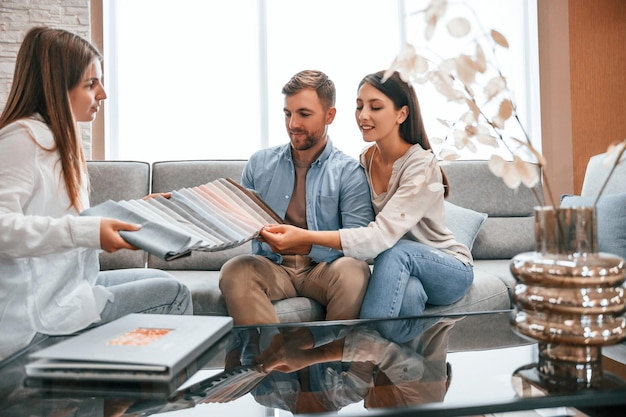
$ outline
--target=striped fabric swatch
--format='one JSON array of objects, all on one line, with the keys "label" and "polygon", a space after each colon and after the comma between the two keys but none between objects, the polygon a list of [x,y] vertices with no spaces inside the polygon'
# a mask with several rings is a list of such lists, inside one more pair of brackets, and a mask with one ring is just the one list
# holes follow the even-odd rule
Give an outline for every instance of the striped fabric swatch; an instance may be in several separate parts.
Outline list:
[{"label": "striped fabric swatch", "polygon": [[172,191],[171,199],[158,196],[154,198],[116,201],[109,200],[83,211],[80,215],[108,217],[142,225],[141,230],[134,232],[120,230],[120,235],[131,244],[165,260],[170,260],[187,255],[194,251],[218,251],[238,246],[258,236],[260,230],[267,224],[282,223],[281,219],[256,195],[231,179],[221,178],[199,186]]}]

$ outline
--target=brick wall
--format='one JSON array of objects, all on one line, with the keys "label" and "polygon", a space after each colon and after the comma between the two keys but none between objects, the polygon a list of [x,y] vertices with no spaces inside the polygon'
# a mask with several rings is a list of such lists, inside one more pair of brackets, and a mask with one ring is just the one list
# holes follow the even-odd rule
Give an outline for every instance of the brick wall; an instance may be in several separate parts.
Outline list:
[{"label": "brick wall", "polygon": [[[69,30],[88,39],[90,35],[90,0],[0,0],[0,112],[4,109],[13,76],[16,55],[25,34],[32,27],[42,25]],[[89,157],[90,132],[89,124],[82,129],[86,152]]]}]

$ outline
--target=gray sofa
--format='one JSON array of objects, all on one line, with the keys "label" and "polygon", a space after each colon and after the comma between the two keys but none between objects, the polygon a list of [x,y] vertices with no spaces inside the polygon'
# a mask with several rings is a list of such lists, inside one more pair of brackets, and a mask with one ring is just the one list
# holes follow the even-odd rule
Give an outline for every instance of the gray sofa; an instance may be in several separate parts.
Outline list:
[{"label": "gray sofa", "polygon": [[[523,186],[513,191],[490,172],[485,161],[456,161],[443,166],[452,188],[448,201],[456,208],[448,213],[452,231],[460,227],[462,232],[476,235],[472,250],[475,260],[475,281],[467,295],[454,305],[442,307],[428,306],[426,313],[466,313],[511,308],[511,294],[515,281],[509,270],[510,259],[517,253],[534,250],[533,208],[537,204],[534,195]],[[152,192],[166,192],[205,183],[220,177],[228,177],[239,180],[245,160],[184,160],[149,163],[133,161],[88,161],[91,184],[90,204],[95,205],[108,199],[117,200],[140,198]],[[246,244],[239,247],[219,252],[194,252],[191,256],[167,262],[141,251],[123,250],[113,254],[102,253],[101,269],[140,267],[145,266],[167,270],[189,287],[193,295],[195,314],[210,315],[227,315],[226,307],[218,287],[219,269],[226,260],[238,254],[248,253],[250,244]],[[301,297],[274,303],[281,321],[309,321],[323,319],[324,309],[313,300]]]}]

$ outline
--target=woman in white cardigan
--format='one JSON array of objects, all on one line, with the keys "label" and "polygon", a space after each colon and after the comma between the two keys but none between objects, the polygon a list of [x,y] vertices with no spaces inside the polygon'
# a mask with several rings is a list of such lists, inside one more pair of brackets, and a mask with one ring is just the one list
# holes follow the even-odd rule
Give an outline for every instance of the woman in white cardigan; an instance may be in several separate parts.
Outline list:
[{"label": "woman in white cardigan", "polygon": [[138,226],[113,219],[94,217],[78,217],[79,212],[89,206],[88,178],[78,122],[92,122],[106,94],[102,82],[102,58],[97,49],[84,39],[64,30],[36,26],[27,33],[18,53],[13,81],[6,105],[0,117],[0,335],[0,360],[46,335],[68,334],[133,313],[192,314],[190,291],[165,272],[147,269],[134,269],[99,272],[98,254],[103,250],[111,252],[121,249],[135,249],[120,237],[118,230],[137,230]]},{"label": "woman in white cardigan", "polygon": [[[261,233],[262,239],[282,253],[303,244],[315,244],[342,250],[344,255],[362,259],[375,258],[372,273],[360,312],[360,318],[381,318],[418,316],[422,314],[427,303],[438,305],[448,305],[457,301],[467,292],[473,281],[473,259],[468,248],[457,241],[445,224],[444,198],[448,195],[447,180],[432,151],[423,125],[419,106],[414,89],[395,72],[386,79],[383,71],[366,76],[360,83],[357,96],[356,119],[365,141],[372,144],[361,153],[360,161],[365,170],[370,187],[372,203],[376,214],[375,220],[365,227],[332,231],[312,231],[285,225],[268,226]],[[405,328],[405,321],[388,321],[378,325],[382,335],[396,342],[411,340],[421,327]]]}]

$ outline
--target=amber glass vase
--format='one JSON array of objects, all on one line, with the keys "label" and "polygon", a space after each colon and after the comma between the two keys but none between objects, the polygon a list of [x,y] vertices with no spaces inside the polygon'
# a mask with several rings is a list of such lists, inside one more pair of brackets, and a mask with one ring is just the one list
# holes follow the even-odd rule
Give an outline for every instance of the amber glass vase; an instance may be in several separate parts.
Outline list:
[{"label": "amber glass vase", "polygon": [[570,208],[536,207],[535,212],[535,231],[537,243],[537,251],[519,254],[512,259],[511,270],[517,281],[513,297],[514,309],[512,324],[514,332],[538,342],[538,357],[535,370],[540,382],[549,389],[560,390],[574,390],[600,388],[603,384],[601,347],[619,342],[626,337],[626,320],[620,315],[626,310],[624,289],[621,285],[626,277],[626,263],[621,257],[597,251],[596,211],[594,207],[578,207]]}]

